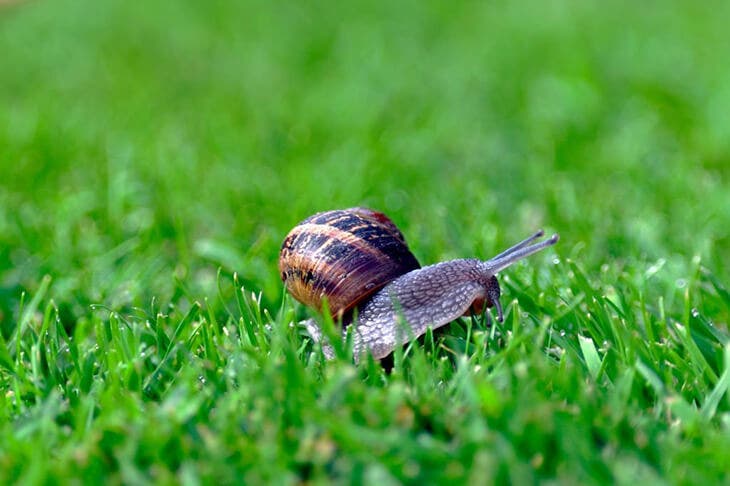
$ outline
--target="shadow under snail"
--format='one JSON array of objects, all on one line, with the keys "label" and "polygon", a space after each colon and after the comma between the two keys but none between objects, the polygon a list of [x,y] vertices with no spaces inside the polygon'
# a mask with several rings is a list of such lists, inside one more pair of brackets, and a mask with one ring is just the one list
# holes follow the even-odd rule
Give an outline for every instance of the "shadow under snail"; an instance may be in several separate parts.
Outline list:
[{"label": "shadow under snail", "polygon": [[[281,248],[279,263],[281,277],[288,291],[299,301],[321,312],[325,297],[333,319],[342,321],[344,326],[353,325],[353,349],[356,359],[369,352],[376,360],[389,355],[396,347],[424,334],[428,327],[435,329],[471,312],[483,312],[484,306],[495,307],[499,322],[504,318],[499,300],[500,288],[495,274],[516,262],[558,242],[557,233],[542,242],[533,243],[545,233],[539,231],[489,260],[457,259],[422,267],[410,251],[401,232],[385,214],[365,208],[358,207],[318,213],[299,223],[286,237]],[[305,324],[310,335],[317,342],[321,342],[326,356],[331,358],[333,353],[316,321],[310,318]]]}]

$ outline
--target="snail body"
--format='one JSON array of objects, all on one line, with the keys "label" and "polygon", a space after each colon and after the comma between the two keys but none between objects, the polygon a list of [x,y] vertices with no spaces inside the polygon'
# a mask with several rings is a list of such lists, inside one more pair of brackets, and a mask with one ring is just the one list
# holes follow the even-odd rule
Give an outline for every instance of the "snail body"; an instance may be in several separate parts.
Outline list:
[{"label": "snail body", "polygon": [[[409,249],[400,231],[384,214],[362,208],[322,212],[306,219],[291,231],[282,245],[279,266],[285,286],[296,299],[319,310],[326,298],[332,316],[342,320],[345,325],[351,322],[353,309],[358,309],[353,332],[353,347],[356,358],[368,352],[377,360],[386,356],[398,346],[424,334],[428,327],[438,328],[475,309],[480,312],[485,306],[496,308],[498,320],[502,321],[502,310],[499,302],[500,290],[495,274],[518,261],[558,242],[557,235],[537,243],[532,243],[544,234],[540,231],[489,260],[459,259],[439,263],[421,268]],[[314,320],[305,322],[309,333],[315,341],[323,341],[322,333]],[[323,342],[324,354],[331,356],[331,348]]]}]

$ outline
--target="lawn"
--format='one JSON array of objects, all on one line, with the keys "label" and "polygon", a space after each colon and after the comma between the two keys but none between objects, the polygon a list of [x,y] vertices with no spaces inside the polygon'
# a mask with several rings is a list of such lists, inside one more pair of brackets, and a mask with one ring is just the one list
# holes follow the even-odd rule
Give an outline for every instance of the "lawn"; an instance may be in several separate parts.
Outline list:
[{"label": "lawn", "polygon": [[[113,483],[118,484],[407,483],[730,484],[730,35],[730,2],[473,1],[339,2],[30,0],[0,5],[0,484]],[[488,327],[482,317],[460,319],[395,352],[388,367],[371,359],[355,364],[346,351],[328,361],[298,323],[315,314],[285,295],[276,264],[282,239],[296,223],[317,211],[361,205],[385,211],[401,228],[414,254],[424,264],[462,257],[489,258],[539,228],[561,234],[559,244],[501,273],[505,321]]]}]

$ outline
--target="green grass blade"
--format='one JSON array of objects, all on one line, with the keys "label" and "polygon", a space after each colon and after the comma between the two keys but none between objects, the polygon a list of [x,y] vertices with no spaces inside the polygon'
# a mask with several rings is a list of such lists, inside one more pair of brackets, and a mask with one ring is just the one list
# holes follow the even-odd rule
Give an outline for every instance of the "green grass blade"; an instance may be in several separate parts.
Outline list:
[{"label": "green grass blade", "polygon": [[8,344],[0,332],[0,365],[6,369],[11,373],[15,373],[15,361],[10,354],[8,348]]},{"label": "green grass blade", "polygon": [[593,380],[597,380],[602,366],[602,361],[599,356],[592,339],[579,335],[578,338],[580,346],[586,365]]},{"label": "green grass blade", "polygon": [[16,355],[20,355],[20,349],[22,338],[30,322],[37,310],[41,302],[49,288],[52,279],[49,275],[45,275],[42,279],[38,288],[33,296],[27,306],[22,306],[22,310],[19,322],[13,333],[9,343],[11,346],[15,346],[16,350]]},{"label": "green grass blade", "polygon": [[726,344],[724,348],[724,370],[712,391],[707,397],[701,409],[702,416],[707,420],[712,419],[715,415],[722,399],[727,394],[730,387],[730,344]]}]

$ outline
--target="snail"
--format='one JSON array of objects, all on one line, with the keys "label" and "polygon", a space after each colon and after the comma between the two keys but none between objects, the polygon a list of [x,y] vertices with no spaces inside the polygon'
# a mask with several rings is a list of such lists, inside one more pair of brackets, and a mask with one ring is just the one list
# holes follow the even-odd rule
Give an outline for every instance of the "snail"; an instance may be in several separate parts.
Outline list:
[{"label": "snail", "polygon": [[[473,311],[480,312],[494,306],[499,321],[503,321],[503,312],[499,301],[500,288],[495,274],[516,262],[556,243],[559,237],[555,234],[546,240],[534,243],[544,234],[541,230],[489,260],[457,259],[422,267],[409,249],[401,232],[385,214],[365,208],[356,208],[320,212],[304,220],[291,230],[282,244],[279,261],[280,274],[286,288],[295,299],[321,312],[325,298],[333,319],[342,321],[344,326],[353,324],[353,350],[356,360],[369,352],[376,360],[388,356],[397,346],[423,335],[429,327],[435,329]],[[331,358],[333,353],[315,320],[311,319],[304,323],[315,342],[321,342],[325,355]]]}]

